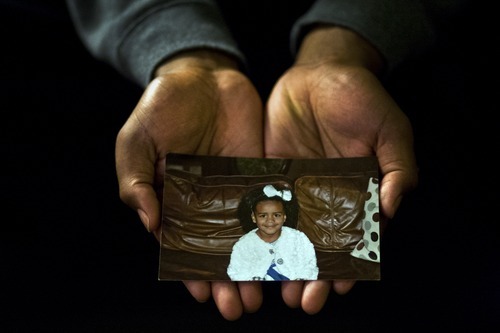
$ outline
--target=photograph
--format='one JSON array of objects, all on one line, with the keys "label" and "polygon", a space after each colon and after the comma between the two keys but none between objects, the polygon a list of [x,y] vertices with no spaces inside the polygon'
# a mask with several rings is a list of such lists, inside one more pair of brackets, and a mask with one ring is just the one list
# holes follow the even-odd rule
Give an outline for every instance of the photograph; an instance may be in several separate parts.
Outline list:
[{"label": "photograph", "polygon": [[201,280],[270,281],[335,279],[380,280],[380,244],[378,178],[378,168],[376,158],[291,159],[247,158],[202,156],[170,153],[167,157],[164,179],[159,275],[159,280]]},{"label": "photograph", "polygon": [[493,1],[449,0],[265,0],[0,0],[0,101],[0,203],[3,214],[0,225],[0,333],[311,332],[426,332],[430,328],[443,332],[489,332],[500,325],[500,264],[497,256],[500,236],[497,220],[489,216],[496,206],[495,162],[498,98],[498,15]]}]

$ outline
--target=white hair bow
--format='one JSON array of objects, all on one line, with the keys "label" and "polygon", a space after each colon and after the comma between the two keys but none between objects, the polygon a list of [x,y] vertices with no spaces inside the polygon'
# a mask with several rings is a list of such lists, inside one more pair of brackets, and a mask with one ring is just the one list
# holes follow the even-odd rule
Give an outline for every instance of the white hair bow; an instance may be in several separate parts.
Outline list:
[{"label": "white hair bow", "polygon": [[282,199],[286,201],[290,201],[292,197],[292,195],[291,191],[286,189],[281,191],[277,190],[274,186],[270,185],[266,185],[263,190],[264,194],[268,197],[272,197],[277,196],[281,197]]}]

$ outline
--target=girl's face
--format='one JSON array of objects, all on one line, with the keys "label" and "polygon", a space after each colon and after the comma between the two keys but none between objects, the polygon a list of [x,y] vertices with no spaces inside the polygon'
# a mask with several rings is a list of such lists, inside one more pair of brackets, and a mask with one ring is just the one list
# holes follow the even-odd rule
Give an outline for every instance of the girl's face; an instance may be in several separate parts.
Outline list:
[{"label": "girl's face", "polygon": [[262,201],[257,204],[255,210],[252,214],[252,218],[253,222],[257,224],[258,229],[257,233],[260,237],[262,239],[267,242],[271,242],[278,239],[281,233],[281,229],[286,219],[284,211],[283,203],[279,201],[267,200],[266,201]]}]

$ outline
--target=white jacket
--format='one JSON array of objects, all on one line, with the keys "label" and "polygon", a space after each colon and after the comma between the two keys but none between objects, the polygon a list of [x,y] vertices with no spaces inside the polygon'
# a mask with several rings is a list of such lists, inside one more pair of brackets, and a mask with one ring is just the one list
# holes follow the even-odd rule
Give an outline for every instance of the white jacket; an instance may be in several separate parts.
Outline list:
[{"label": "white jacket", "polygon": [[234,245],[228,267],[227,272],[231,280],[237,281],[260,280],[267,280],[271,279],[267,272],[271,264],[275,262],[277,271],[291,280],[316,280],[318,275],[318,269],[315,251],[313,245],[304,233],[298,230],[283,226],[281,234],[278,240],[273,244],[265,242],[256,234],[257,228],[242,236]]}]

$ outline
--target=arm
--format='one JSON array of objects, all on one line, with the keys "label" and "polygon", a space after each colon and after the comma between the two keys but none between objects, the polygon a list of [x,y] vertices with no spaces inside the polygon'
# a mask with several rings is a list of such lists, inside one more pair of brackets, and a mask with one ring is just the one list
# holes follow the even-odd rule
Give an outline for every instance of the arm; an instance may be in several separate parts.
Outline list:
[{"label": "arm", "polygon": [[[262,107],[260,99],[253,85],[239,69],[242,59],[223,23],[213,1],[161,1],[157,0],[131,1],[67,1],[80,36],[93,55],[108,62],[125,75],[145,87],[143,95],[118,134],[116,142],[115,157],[120,197],[126,204],[137,212],[146,229],[159,239],[161,231],[161,210],[163,179],[166,153],[173,152],[197,154],[259,157],[263,156],[262,127]],[[262,304],[262,295],[259,283],[234,283],[226,281],[183,281],[189,291],[197,301],[203,302],[212,297],[224,318],[231,320],[239,318],[243,312],[255,312]]]},{"label": "arm", "polygon": [[436,34],[432,20],[429,16],[423,2],[410,0],[380,0],[376,1],[364,0],[319,0],[294,24],[291,34],[291,44],[292,52],[297,55],[305,36],[318,25],[336,25],[355,32],[369,43],[378,52],[384,63],[383,73],[387,74],[409,57],[413,57],[425,51],[434,43]]},{"label": "arm", "polygon": [[[404,194],[417,186],[418,170],[413,149],[413,136],[411,124],[406,116],[384,88],[379,78],[386,74],[406,58],[422,51],[432,43],[433,34],[422,8],[412,2],[404,1],[319,0],[312,7],[296,24],[292,32],[293,46],[296,53],[295,63],[277,82],[268,101],[265,124],[265,155],[271,157],[285,157],[308,158],[377,156],[381,170],[381,213],[386,218],[392,218]],[[317,313],[323,306],[330,289],[345,295],[353,286],[355,281],[336,280],[332,281],[309,281],[305,283],[287,283],[283,288],[283,298],[290,307],[301,306],[307,313]]]},{"label": "arm", "polygon": [[[382,177],[380,192],[381,214],[387,218],[393,218],[403,194],[416,186],[418,172],[413,147],[413,136],[411,124],[406,116],[383,87],[376,74],[383,70],[382,56],[365,40],[350,30],[334,26],[318,26],[304,38],[294,66],[285,73],[275,86],[267,105],[265,136],[265,150],[267,156],[280,156],[309,158],[356,157],[377,155]],[[283,298],[291,308],[301,305],[307,313],[315,313],[322,308],[331,288],[340,294],[345,294],[353,287],[354,281],[331,281],[307,281],[302,288],[298,285],[286,284],[283,289]]]}]

